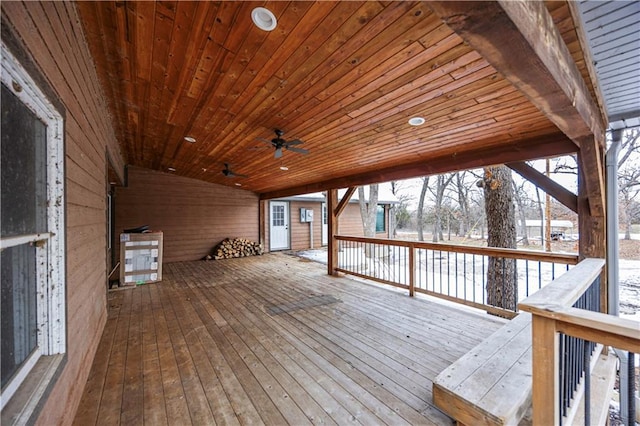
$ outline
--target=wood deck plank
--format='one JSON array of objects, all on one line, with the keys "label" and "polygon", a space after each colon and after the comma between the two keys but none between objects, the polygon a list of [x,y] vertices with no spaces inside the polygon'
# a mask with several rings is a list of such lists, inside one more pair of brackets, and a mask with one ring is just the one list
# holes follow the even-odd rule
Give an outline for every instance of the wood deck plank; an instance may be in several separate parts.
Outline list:
[{"label": "wood deck plank", "polygon": [[[283,254],[272,254],[260,257],[208,262],[183,262],[167,264],[163,282],[110,293],[110,314],[100,346],[110,349],[107,362],[104,355],[98,355],[75,424],[115,424],[119,423],[174,424],[445,424],[451,421],[432,404],[431,382],[438,373],[500,326],[501,320],[417,298],[391,290],[347,279],[328,276],[323,266]],[[323,297],[338,299],[333,304],[317,305]],[[277,315],[269,306],[281,306],[288,311]]]},{"label": "wood deck plank", "polygon": [[[236,308],[237,303],[233,303],[226,306],[234,306],[233,312],[225,308],[224,304],[219,304],[217,307],[227,320],[237,337],[241,339],[245,346],[245,352],[248,348],[251,352],[247,360],[254,365],[254,370],[260,372],[258,379],[267,379],[267,387],[273,387],[271,394],[275,404],[281,404],[280,411],[289,422],[295,424],[302,424],[308,422],[327,424],[335,424],[331,417],[317,404],[288,372],[283,368],[270,351],[266,350],[245,325],[249,322]],[[200,303],[208,297],[197,289],[190,287],[192,294]],[[297,406],[292,409],[289,401],[294,402]],[[274,389],[273,378],[278,382]],[[267,370],[272,378],[264,375]],[[258,364],[262,364],[262,368],[257,368]]]},{"label": "wood deck plank", "polygon": [[168,424],[167,421],[166,411],[162,402],[164,399],[159,353],[156,336],[154,317],[159,310],[158,302],[157,298],[153,299],[151,293],[151,287],[145,287],[140,289],[143,294],[142,303],[143,359],[143,375],[144,379],[143,384],[143,422],[147,424],[159,425]]},{"label": "wood deck plank", "polygon": [[192,304],[183,302],[187,296],[182,293],[178,294],[174,287],[165,286],[162,290],[165,294],[163,300],[168,302],[164,309],[167,318],[169,335],[173,348],[181,382],[192,423],[197,424],[203,424],[213,417],[210,407],[203,388],[195,365],[197,361],[192,358],[193,355],[187,342],[185,334],[190,332],[188,318],[185,312]]}]

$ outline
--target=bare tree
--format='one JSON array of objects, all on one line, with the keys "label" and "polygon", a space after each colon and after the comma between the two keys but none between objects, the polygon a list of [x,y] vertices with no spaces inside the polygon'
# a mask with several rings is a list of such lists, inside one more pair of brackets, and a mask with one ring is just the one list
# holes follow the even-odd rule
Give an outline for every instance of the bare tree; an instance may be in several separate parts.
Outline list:
[{"label": "bare tree", "polygon": [[640,165],[638,161],[629,161],[637,159],[640,152],[640,129],[629,130],[624,133],[620,148],[620,156],[618,160],[618,165],[619,171],[618,175],[619,199],[621,221],[624,225],[625,233],[624,240],[631,240],[631,230],[632,218],[636,215],[632,208],[637,205],[637,201],[640,196]]},{"label": "bare tree", "polygon": [[522,235],[522,241],[523,245],[527,246],[529,245],[528,234],[528,230],[526,224],[526,217],[524,205],[525,205],[526,193],[524,189],[525,181],[522,181],[520,185],[517,185],[514,181],[513,185],[514,189],[514,197],[516,204],[520,223],[520,227]]},{"label": "bare tree", "polygon": [[365,196],[364,186],[358,187],[359,204],[363,225],[364,237],[375,237],[376,231],[376,220],[378,201],[378,184],[369,185],[369,199],[367,200]]},{"label": "bare tree", "polygon": [[633,208],[640,198],[640,168],[632,169],[631,168],[618,174],[618,178],[620,203],[619,206],[624,225],[625,233],[624,240],[631,240],[631,230],[632,220],[634,216]]},{"label": "bare tree", "polygon": [[400,181],[391,181],[391,188],[392,192],[398,200],[399,204],[395,206],[394,211],[395,218],[393,230],[393,235],[395,238],[397,229],[406,228],[410,222],[411,216],[408,209],[408,205],[412,198],[411,195],[401,193],[401,186]]},{"label": "bare tree", "polygon": [[422,177],[422,186],[420,194],[416,217],[417,221],[417,225],[418,239],[420,241],[424,241],[424,236],[423,232],[424,226],[424,204],[429,183],[429,177]]},{"label": "bare tree", "polygon": [[[488,234],[488,247],[516,248],[515,210],[513,200],[513,186],[511,170],[505,166],[485,168],[482,184],[484,189]],[[515,309],[517,302],[517,275],[515,259],[490,257],[487,273],[487,304],[511,310]]]},{"label": "bare tree", "polygon": [[459,221],[460,225],[459,230],[459,235],[468,237],[470,230],[469,222],[470,222],[469,194],[470,188],[465,179],[467,171],[455,173],[456,179],[456,185],[457,199],[460,210],[460,216]]},{"label": "bare tree", "polygon": [[455,172],[450,174],[441,174],[436,177],[436,188],[431,190],[434,196],[435,206],[434,210],[435,216],[432,242],[437,242],[443,240],[442,227],[442,219],[444,195],[447,188],[455,176]]}]

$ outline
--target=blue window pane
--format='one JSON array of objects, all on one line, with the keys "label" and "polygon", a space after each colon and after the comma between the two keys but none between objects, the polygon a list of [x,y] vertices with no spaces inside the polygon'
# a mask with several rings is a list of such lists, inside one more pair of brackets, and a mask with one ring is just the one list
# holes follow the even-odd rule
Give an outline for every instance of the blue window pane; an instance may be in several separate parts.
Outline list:
[{"label": "blue window pane", "polygon": [[384,232],[385,230],[385,210],[383,206],[378,204],[377,208],[376,221],[376,232]]}]

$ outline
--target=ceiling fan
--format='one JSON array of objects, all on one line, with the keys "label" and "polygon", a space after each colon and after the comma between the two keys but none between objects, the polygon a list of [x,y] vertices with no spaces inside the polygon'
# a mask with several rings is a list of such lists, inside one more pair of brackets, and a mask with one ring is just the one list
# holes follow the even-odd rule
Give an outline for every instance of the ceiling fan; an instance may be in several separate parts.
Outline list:
[{"label": "ceiling fan", "polygon": [[242,178],[246,178],[249,176],[245,175],[236,173],[231,170],[229,163],[224,163],[225,168],[221,171],[225,177],[232,178],[237,177]]},{"label": "ceiling fan", "polygon": [[279,129],[275,129],[276,138],[269,141],[263,138],[257,138],[260,140],[271,145],[271,146],[275,148],[274,158],[278,159],[282,157],[283,153],[283,148],[290,151],[302,154],[307,154],[310,152],[305,149],[296,147],[296,145],[300,145],[304,143],[298,139],[287,141],[281,138],[285,132]]}]

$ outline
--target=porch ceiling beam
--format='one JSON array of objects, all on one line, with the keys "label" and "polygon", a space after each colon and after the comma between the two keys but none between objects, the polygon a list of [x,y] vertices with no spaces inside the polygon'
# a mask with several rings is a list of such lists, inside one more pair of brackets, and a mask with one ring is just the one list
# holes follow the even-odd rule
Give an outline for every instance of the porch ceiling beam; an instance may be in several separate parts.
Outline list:
[{"label": "porch ceiling beam", "polygon": [[564,135],[559,133],[547,137],[517,141],[507,145],[490,147],[482,149],[456,152],[431,158],[408,164],[383,168],[373,172],[341,177],[319,182],[260,194],[261,199],[271,199],[323,191],[333,188],[342,188],[400,180],[449,172],[483,167],[491,165],[522,161],[543,158],[554,157],[577,152],[577,146]]},{"label": "porch ceiling beam", "polygon": [[507,166],[538,187],[553,197],[562,204],[577,214],[578,211],[578,206],[577,195],[573,193],[534,168],[523,162],[516,162],[512,163],[506,163]]},{"label": "porch ceiling beam", "polygon": [[353,186],[349,188],[348,189],[336,207],[334,213],[336,217],[339,217],[347,205],[350,200],[352,196],[355,192],[357,188],[357,186]]},{"label": "porch ceiling beam", "polygon": [[427,3],[428,7],[531,101],[534,105],[584,152],[584,162],[590,172],[585,183],[592,214],[602,215],[604,211],[604,172],[599,153],[604,147],[604,124],[601,113],[593,99],[569,51],[543,2],[500,0],[475,2],[455,1],[435,1]]}]

